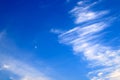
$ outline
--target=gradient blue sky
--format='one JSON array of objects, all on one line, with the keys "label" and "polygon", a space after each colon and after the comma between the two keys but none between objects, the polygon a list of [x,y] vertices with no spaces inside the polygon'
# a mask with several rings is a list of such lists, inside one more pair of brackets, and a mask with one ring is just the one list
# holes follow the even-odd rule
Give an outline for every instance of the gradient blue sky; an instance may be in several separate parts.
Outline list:
[{"label": "gradient blue sky", "polygon": [[0,0],[0,80],[120,80],[120,36],[120,31],[119,33],[120,27],[120,7],[119,9],[120,1],[118,0],[61,0]]}]

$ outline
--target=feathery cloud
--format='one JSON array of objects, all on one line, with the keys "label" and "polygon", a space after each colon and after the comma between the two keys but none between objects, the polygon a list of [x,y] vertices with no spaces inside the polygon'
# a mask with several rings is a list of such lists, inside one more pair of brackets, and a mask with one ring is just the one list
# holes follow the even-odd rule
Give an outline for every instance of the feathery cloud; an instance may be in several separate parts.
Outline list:
[{"label": "feathery cloud", "polygon": [[[91,7],[96,5],[97,2],[91,4],[87,4],[83,1],[77,3],[77,7],[76,5],[70,12],[74,17],[75,15],[75,24],[77,24],[85,22],[94,21],[92,24],[87,24],[83,26],[79,25],[79,26],[65,32],[60,35],[59,36],[60,42],[71,46],[73,47],[73,50],[76,55],[83,54],[86,60],[90,62],[91,67],[97,67],[97,66],[101,67],[101,69],[97,69],[88,73],[90,80],[119,80],[120,78],[120,49],[116,49],[116,50],[111,46],[105,46],[103,42],[102,44],[100,39],[101,37],[101,36],[106,28],[109,26],[109,25],[110,24],[105,21],[103,21],[107,18],[103,16],[109,13],[109,11],[93,11],[92,12]],[[103,18],[103,20],[100,20],[100,18]],[[99,19],[99,21],[96,21],[96,19]]]},{"label": "feathery cloud", "polygon": [[[18,58],[16,58],[14,53],[17,53],[16,55],[18,56],[18,53],[19,53],[22,51],[19,51],[17,47],[13,44],[11,43],[10,38],[9,40],[6,34],[8,33],[4,31],[3,30],[0,34],[0,71],[4,71],[3,72],[5,71],[9,73],[10,73],[10,75],[8,74],[9,75],[11,80],[51,80],[51,77],[47,76],[46,72],[44,72],[39,70],[40,68],[39,66],[39,69],[35,67],[34,68],[31,64],[29,65],[28,63],[24,62],[19,58],[21,60],[18,60]],[[22,57],[23,55],[26,59],[27,56],[24,56],[22,53]],[[46,68],[45,70],[47,71]],[[12,51],[12,55],[11,53]],[[16,76],[13,76],[14,75]]]},{"label": "feathery cloud", "polygon": [[97,4],[97,2],[91,3],[93,4],[87,4],[87,6],[85,1],[81,1],[77,3],[78,5],[73,8],[70,12],[71,14],[75,16],[76,20],[75,18],[75,23],[77,24],[88,21],[93,20],[99,18],[104,15],[108,13],[108,11],[101,11],[97,12],[96,10],[96,12],[89,9],[96,4]]},{"label": "feathery cloud", "polygon": [[5,70],[10,72],[16,75],[18,78],[17,80],[52,80],[50,78],[40,71],[33,67],[29,65],[27,65],[27,64],[14,59],[9,58],[9,59],[6,60],[6,59],[1,62],[1,70]]}]

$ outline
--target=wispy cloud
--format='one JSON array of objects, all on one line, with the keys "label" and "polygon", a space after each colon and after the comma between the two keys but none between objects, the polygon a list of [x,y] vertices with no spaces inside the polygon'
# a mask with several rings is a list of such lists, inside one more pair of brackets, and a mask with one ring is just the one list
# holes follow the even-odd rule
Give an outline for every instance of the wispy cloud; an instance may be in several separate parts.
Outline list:
[{"label": "wispy cloud", "polygon": [[[89,75],[90,80],[119,80],[120,78],[120,49],[116,49],[116,50],[111,46],[105,46],[104,43],[101,42],[101,39],[100,39],[104,31],[109,25],[109,23],[105,21],[106,17],[104,18],[103,16],[107,14],[108,14],[109,11],[103,10],[105,11],[92,11],[91,8],[92,6],[96,5],[97,2],[91,4],[87,4],[83,1],[77,3],[77,7],[76,5],[70,12],[75,16],[75,24],[79,24],[80,23],[93,21],[93,23],[84,25],[79,25],[79,26],[65,32],[60,35],[59,34],[60,42],[61,42],[65,44],[70,45],[73,47],[73,50],[76,55],[83,54],[86,60],[89,61],[91,67],[100,67],[100,69],[97,69],[93,71],[89,72],[88,77]],[[99,21],[96,21],[96,19],[99,19]],[[103,18],[101,21],[100,18]]]},{"label": "wispy cloud", "polygon": [[64,32],[64,31],[57,29],[52,29],[49,31],[56,34],[60,34]]},{"label": "wispy cloud", "polygon": [[81,1],[77,3],[78,5],[73,8],[70,12],[70,14],[71,12],[73,16],[74,15],[76,19],[75,20],[76,25],[77,24],[88,21],[95,19],[97,19],[104,15],[108,13],[108,11],[101,11],[97,12],[96,10],[96,12],[89,9],[96,4],[98,3],[96,2],[95,2],[91,4],[86,4],[86,2],[85,1]]},{"label": "wispy cloud", "polygon": [[4,31],[1,31],[0,34],[0,41],[3,39],[6,34],[6,33],[5,29]]},{"label": "wispy cloud", "polygon": [[[1,63],[0,61],[1,65],[1,70],[5,70],[10,72],[17,76],[17,80],[52,80],[50,78],[40,71],[33,67],[29,65],[27,65],[27,64],[22,62],[15,59],[10,58],[6,58],[8,59],[4,59]],[[11,77],[14,79],[14,78],[12,75]]]},{"label": "wispy cloud", "polygon": [[[45,70],[40,71],[41,67],[43,68],[43,66],[41,66],[40,66],[36,68],[36,66],[33,66],[32,62],[30,65],[28,61],[26,63],[23,59],[29,57],[30,53],[28,56],[25,56],[22,52],[24,52],[25,54],[25,52],[18,49],[19,48],[15,46],[7,36],[7,32],[6,31],[2,31],[0,34],[0,73],[1,71],[4,72],[11,73],[7,75],[9,75],[9,79],[14,80],[51,80],[51,78],[50,76],[47,76],[47,73],[50,74],[48,73],[50,72],[46,72],[51,70],[47,70],[46,68],[43,69]],[[22,57],[22,58],[19,56],[20,54]],[[45,65],[44,67],[47,67]],[[33,61],[32,59],[31,62]],[[20,53],[21,52],[21,55]],[[24,58],[23,57],[24,55]],[[53,77],[52,79],[53,80]]]}]

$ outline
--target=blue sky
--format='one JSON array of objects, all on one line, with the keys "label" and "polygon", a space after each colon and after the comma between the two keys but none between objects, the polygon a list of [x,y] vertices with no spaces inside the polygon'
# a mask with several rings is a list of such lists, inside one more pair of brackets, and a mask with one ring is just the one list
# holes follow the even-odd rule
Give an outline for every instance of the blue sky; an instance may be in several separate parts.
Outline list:
[{"label": "blue sky", "polygon": [[120,15],[120,10],[119,6],[120,2],[119,0],[79,0],[9,0],[1,0],[0,3],[0,79],[3,80],[119,80],[120,78],[120,38],[120,31],[119,33],[120,25],[119,21]]}]

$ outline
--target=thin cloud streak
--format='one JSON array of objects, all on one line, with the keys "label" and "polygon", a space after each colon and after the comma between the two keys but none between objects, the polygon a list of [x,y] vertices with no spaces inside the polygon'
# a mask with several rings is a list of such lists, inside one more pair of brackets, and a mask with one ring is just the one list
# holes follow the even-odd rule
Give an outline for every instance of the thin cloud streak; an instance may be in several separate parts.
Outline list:
[{"label": "thin cloud streak", "polygon": [[60,34],[64,32],[64,31],[57,29],[51,29],[50,31],[51,33]]},{"label": "thin cloud streak", "polygon": [[[39,66],[39,69],[34,66],[33,67],[31,63],[30,66],[27,62],[21,61],[28,56],[25,56],[23,54],[22,51],[18,50],[18,48],[12,43],[11,42],[9,38],[8,40],[7,33],[6,31],[2,31],[0,34],[0,71],[10,73],[9,75],[8,73],[9,79],[14,80],[51,80],[51,77],[47,76],[47,70],[48,69],[44,68],[45,70],[42,71],[38,70],[44,66]],[[22,57],[22,58],[18,57],[18,54],[21,52],[22,54],[20,54]],[[17,56],[15,56],[15,52],[16,54]],[[23,58],[23,57],[23,56],[25,57]]]},{"label": "thin cloud streak", "polygon": [[[112,46],[105,46],[103,42],[102,44],[100,39],[101,37],[101,35],[104,31],[110,24],[105,21],[104,15],[106,15],[110,12],[108,11],[93,11],[92,12],[91,7],[96,5],[97,2],[93,3],[94,4],[89,4],[86,6],[84,1],[82,1],[77,3],[78,5],[73,8],[70,12],[74,17],[75,15],[75,24],[77,24],[85,22],[90,22],[90,20],[94,21],[94,23],[90,24],[88,24],[84,26],[79,25],[79,26],[65,32],[60,35],[59,34],[60,43],[63,43],[69,45],[73,47],[74,54],[76,55],[83,54],[86,60],[89,61],[90,64],[89,64],[92,68],[95,67],[102,67],[99,69],[95,69],[95,70],[88,73],[90,80],[116,80],[120,79],[120,60],[119,62],[120,56],[120,49],[116,50],[114,50]],[[103,18],[103,20],[100,20],[96,22],[96,19],[100,19],[98,18]],[[112,20],[112,17],[111,18]]]},{"label": "thin cloud streak", "polygon": [[13,59],[6,59],[8,60],[3,60],[1,63],[1,70],[5,70],[10,72],[16,75],[18,78],[17,80],[51,80],[49,77],[45,76],[45,74],[37,70],[33,67],[31,67],[31,66],[17,60]]},{"label": "thin cloud streak", "polygon": [[85,3],[87,3],[85,1],[81,1],[77,3],[78,5],[73,8],[70,12],[73,16],[74,14],[74,17],[76,18],[75,21],[76,25],[77,24],[88,21],[96,19],[101,17],[109,12],[110,11],[102,11],[96,12],[98,11],[95,12],[89,9],[96,4],[98,3],[96,2],[95,2],[91,4],[86,5]]}]

